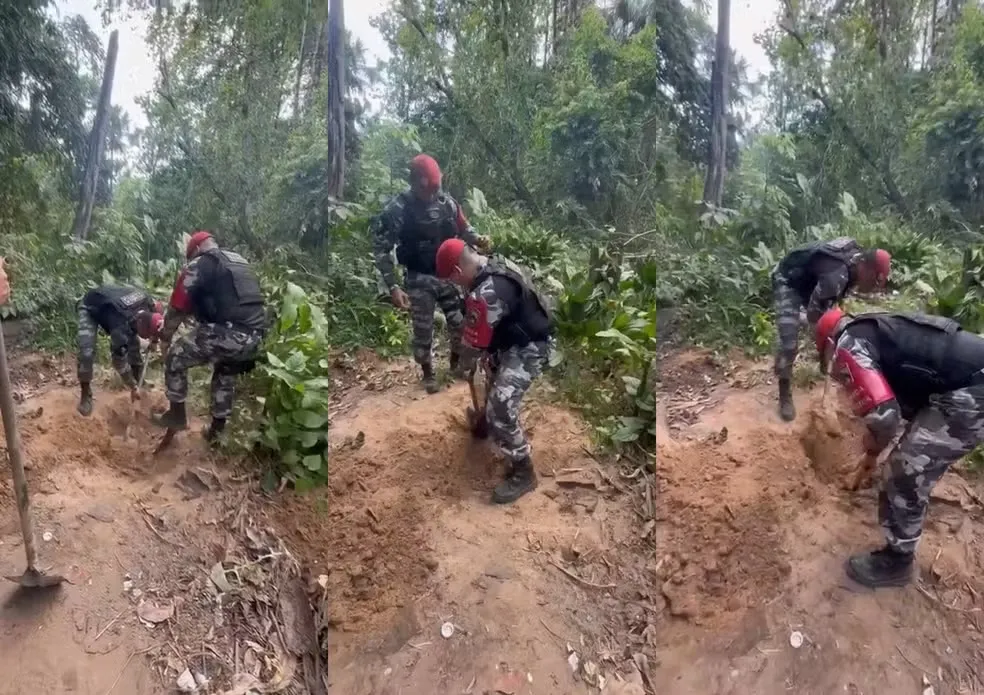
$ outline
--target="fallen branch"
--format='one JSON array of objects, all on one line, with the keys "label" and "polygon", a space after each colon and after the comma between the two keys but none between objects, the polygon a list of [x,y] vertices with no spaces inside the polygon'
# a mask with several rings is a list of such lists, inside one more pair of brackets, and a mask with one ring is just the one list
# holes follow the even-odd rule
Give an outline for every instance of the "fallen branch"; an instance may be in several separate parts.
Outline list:
[{"label": "fallen branch", "polygon": [[106,626],[97,634],[90,644],[90,646],[94,645],[109,628],[122,616],[126,609],[123,609],[112,619],[108,622]]},{"label": "fallen branch", "polygon": [[158,648],[161,645],[154,645],[145,649],[131,652],[121,668],[114,682],[106,692],[105,695],[110,695],[119,683],[122,678],[123,674],[134,656],[145,654]]},{"label": "fallen branch", "polygon": [[545,622],[541,617],[539,620],[545,629],[553,636],[559,640],[566,643],[570,643],[572,640],[567,640],[551,629]]},{"label": "fallen branch", "polygon": [[574,581],[588,588],[599,589],[611,589],[615,588],[616,584],[598,584],[587,581],[554,561],[550,558],[549,563],[558,569]]},{"label": "fallen branch", "polygon": [[899,645],[896,645],[897,650],[905,661],[915,668],[920,671],[924,674],[929,674],[931,672],[919,666],[906,656]]},{"label": "fallen branch", "polygon": [[167,539],[161,532],[156,529],[151,521],[147,517],[143,517],[145,522],[150,529],[158,538],[164,542],[179,548],[185,548],[181,543]]}]

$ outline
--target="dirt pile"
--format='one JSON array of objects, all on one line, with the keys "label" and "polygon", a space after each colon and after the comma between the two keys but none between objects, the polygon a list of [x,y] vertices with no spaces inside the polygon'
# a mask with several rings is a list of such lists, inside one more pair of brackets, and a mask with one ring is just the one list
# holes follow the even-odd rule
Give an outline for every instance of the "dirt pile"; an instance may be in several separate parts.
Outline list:
[{"label": "dirt pile", "polygon": [[329,491],[284,500],[283,509],[274,512],[282,527],[292,530],[292,544],[314,571],[327,574],[332,627],[344,631],[372,631],[391,620],[405,607],[426,592],[431,576],[438,564],[427,538],[427,526],[449,505],[488,486],[488,481],[495,478],[498,465],[490,448],[471,439],[460,423],[450,416],[446,402],[421,400],[399,413],[395,401],[383,399],[333,430]]},{"label": "dirt pile", "polygon": [[[665,522],[657,533],[658,568],[655,574],[671,616],[693,620],[707,626],[739,620],[746,609],[772,599],[791,570],[784,557],[782,521],[793,507],[807,503],[815,496],[811,485],[800,476],[787,476],[784,471],[790,465],[788,441],[765,432],[751,449],[727,443],[681,442],[660,445],[658,464],[661,480],[659,521]],[[759,468],[748,467],[747,461],[759,461]]]},{"label": "dirt pile", "polygon": [[835,405],[831,396],[825,404],[822,397],[814,399],[805,415],[806,422],[800,434],[800,443],[818,478],[823,482],[835,485],[846,490],[851,489],[863,450],[862,441],[864,427],[863,423]]}]

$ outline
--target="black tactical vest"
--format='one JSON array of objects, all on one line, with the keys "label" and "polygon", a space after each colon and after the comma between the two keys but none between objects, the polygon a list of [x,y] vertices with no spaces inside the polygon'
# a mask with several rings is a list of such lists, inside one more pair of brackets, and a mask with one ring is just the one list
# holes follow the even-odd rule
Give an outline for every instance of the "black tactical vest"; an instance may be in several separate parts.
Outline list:
[{"label": "black tactical vest", "polygon": [[873,313],[859,315],[850,321],[845,328],[869,324],[871,332],[864,331],[864,337],[875,342],[879,357],[879,368],[891,387],[908,416],[925,406],[930,395],[947,392],[974,384],[974,376],[984,368],[984,338],[962,330],[957,322],[944,317],[921,314],[899,314]]},{"label": "black tactical vest", "polygon": [[200,288],[193,297],[196,317],[202,323],[231,323],[244,330],[256,330],[265,328],[264,300],[258,280],[248,263],[240,254],[229,250],[214,249],[202,254],[212,266]]},{"label": "black tactical vest", "polygon": [[403,222],[398,234],[397,253],[397,261],[410,271],[430,275],[436,275],[436,258],[437,250],[444,241],[456,236],[457,227],[456,210],[450,198],[442,194],[429,204],[419,200],[410,191],[400,194],[403,198]]},{"label": "black tactical vest", "polygon": [[519,289],[519,296],[514,306],[510,306],[508,314],[496,327],[489,348],[489,352],[498,352],[515,346],[522,347],[532,342],[547,341],[553,335],[553,321],[549,303],[543,298],[517,265],[506,259],[494,256],[485,266],[475,279],[472,287],[477,287],[489,276],[502,277],[513,283]]},{"label": "black tactical vest", "polygon": [[853,262],[863,251],[854,239],[847,237],[841,237],[833,240],[814,242],[797,247],[784,257],[778,267],[778,273],[784,277],[787,283],[795,289],[804,297],[808,297],[812,292],[818,280],[812,269],[813,262],[819,254],[838,260],[850,266]]},{"label": "black tactical vest", "polygon": [[144,291],[133,287],[105,285],[93,289],[86,293],[83,299],[83,304],[96,319],[97,323],[105,330],[109,331],[121,323],[133,320],[140,311],[154,309],[153,299]]}]

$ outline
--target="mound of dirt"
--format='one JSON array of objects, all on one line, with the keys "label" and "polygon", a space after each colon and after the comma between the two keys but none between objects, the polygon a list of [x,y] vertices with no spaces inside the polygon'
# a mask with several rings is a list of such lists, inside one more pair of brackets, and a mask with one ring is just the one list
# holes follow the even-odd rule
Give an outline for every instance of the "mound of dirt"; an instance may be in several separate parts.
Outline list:
[{"label": "mound of dirt", "polygon": [[[464,425],[464,411],[470,400],[467,389],[459,388],[423,399],[418,396],[370,395],[333,427],[329,490],[286,497],[268,511],[274,524],[284,532],[299,558],[315,574],[327,574],[326,588],[331,627],[370,643],[393,639],[393,625],[414,624],[410,616],[417,600],[435,589],[435,571],[445,571],[461,558],[447,558],[435,544],[435,528],[474,502],[489,509],[489,494],[504,472],[504,462],[490,442],[473,439]],[[535,450],[534,461],[542,474],[568,467],[583,441],[580,424],[571,413],[551,406],[535,405],[528,410],[524,420]],[[510,508],[493,508],[489,513],[498,518],[514,513]],[[546,501],[552,519],[557,517],[556,502]],[[491,562],[485,555],[478,562]]]},{"label": "mound of dirt", "polygon": [[[739,620],[746,609],[771,600],[791,570],[783,555],[782,521],[789,508],[813,497],[810,488],[778,473],[787,463],[788,444],[765,432],[753,451],[730,451],[734,445],[719,447],[702,443],[675,442],[671,447],[660,442],[658,465],[663,482],[659,495],[664,511],[658,519],[667,521],[665,531],[657,534],[657,551],[662,557],[657,576],[671,616],[693,620],[707,627]],[[748,460],[763,462],[757,471],[743,465]],[[776,475],[760,476],[771,468]]]},{"label": "mound of dirt", "polygon": [[863,423],[829,403],[825,405],[821,398],[814,401],[806,414],[806,423],[800,435],[800,443],[818,478],[825,483],[837,485],[843,489],[850,489],[863,449],[861,441],[864,429]]}]

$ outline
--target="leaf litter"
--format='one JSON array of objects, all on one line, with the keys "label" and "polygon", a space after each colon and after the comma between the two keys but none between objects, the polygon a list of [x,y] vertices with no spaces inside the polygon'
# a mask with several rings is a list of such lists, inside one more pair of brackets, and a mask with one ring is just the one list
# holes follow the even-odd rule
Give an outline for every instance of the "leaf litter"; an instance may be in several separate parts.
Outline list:
[{"label": "leaf litter", "polygon": [[326,631],[326,618],[322,606],[324,589],[303,576],[298,562],[271,528],[261,527],[250,511],[250,495],[228,491],[211,499],[219,500],[220,510],[216,525],[227,530],[221,559],[190,574],[176,568],[178,575],[166,578],[169,586],[180,587],[180,596],[168,601],[142,600],[136,614],[148,627],[165,628],[172,638],[157,649],[152,661],[163,682],[173,683],[180,692],[213,693],[220,695],[240,695],[273,693],[326,695],[327,691],[327,672],[320,635]]}]

